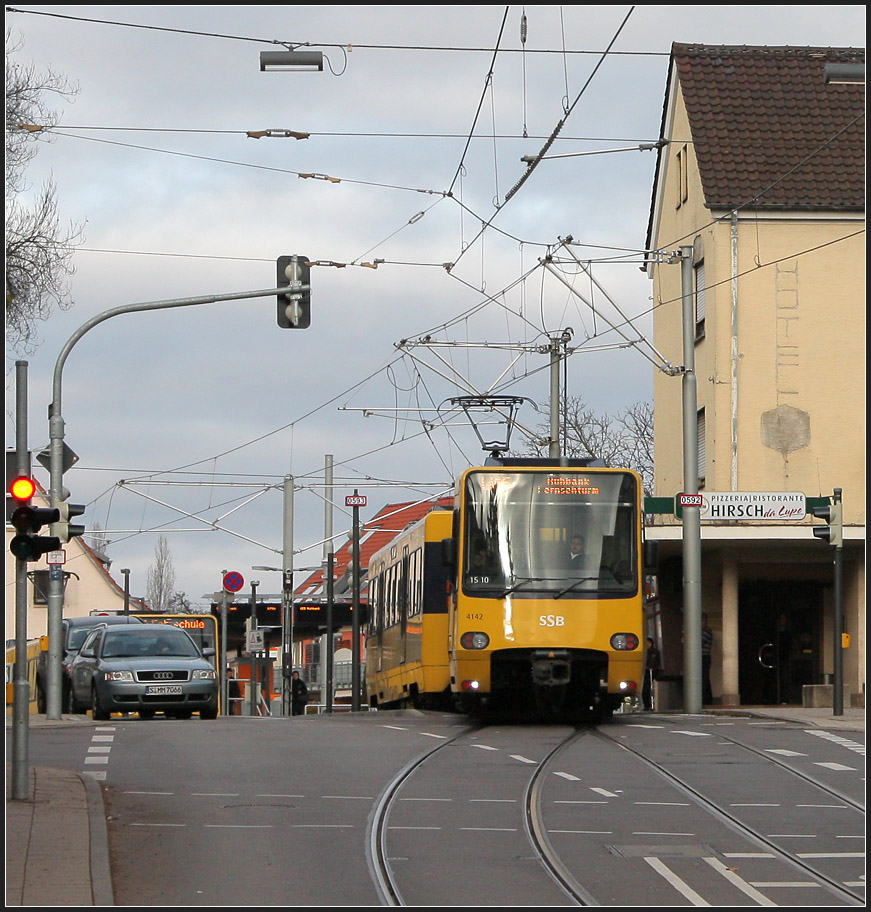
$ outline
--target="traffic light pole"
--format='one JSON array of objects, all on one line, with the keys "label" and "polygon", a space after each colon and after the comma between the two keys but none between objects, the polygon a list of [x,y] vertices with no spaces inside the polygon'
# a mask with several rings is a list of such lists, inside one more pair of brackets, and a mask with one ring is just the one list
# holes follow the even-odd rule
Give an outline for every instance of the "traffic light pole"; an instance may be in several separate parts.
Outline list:
[{"label": "traffic light pole", "polygon": [[[273,296],[287,292],[286,286],[227,294],[137,303],[115,307],[97,315],[82,325],[68,340],[58,356],[53,375],[52,400],[49,411],[49,462],[50,484],[49,489],[50,507],[60,509],[65,498],[62,483],[64,468],[64,421],[62,415],[62,374],[66,360],[75,344],[92,328],[113,317],[129,313],[200,305],[220,302]],[[62,679],[61,674],[62,647],[63,593],[62,574],[50,573],[48,588],[48,608],[47,631],[49,639],[47,671],[46,714],[47,719],[57,720],[61,718]]]},{"label": "traffic light pole", "polygon": [[[842,531],[839,540],[834,548],[834,584],[833,588],[834,600],[834,643],[833,658],[834,662],[833,673],[833,715],[842,716],[844,711],[843,699],[843,558]],[[835,488],[833,500],[839,509],[838,516],[839,524],[841,521],[840,515],[842,488]]]},{"label": "traffic light pole", "polygon": [[[27,674],[27,561],[16,556],[15,571],[15,653],[13,695],[12,760],[12,797],[17,800],[27,800],[29,796],[29,680]],[[16,454],[18,474],[22,476],[30,473],[27,438],[27,361],[16,361]]]}]

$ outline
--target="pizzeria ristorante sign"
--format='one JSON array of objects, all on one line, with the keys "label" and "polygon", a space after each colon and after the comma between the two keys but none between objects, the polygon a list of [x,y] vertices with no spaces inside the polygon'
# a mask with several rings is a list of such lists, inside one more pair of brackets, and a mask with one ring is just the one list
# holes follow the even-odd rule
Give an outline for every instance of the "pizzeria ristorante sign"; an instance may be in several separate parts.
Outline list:
[{"label": "pizzeria ristorante sign", "polygon": [[701,521],[800,520],[806,515],[806,498],[804,493],[798,492],[701,492],[697,494],[678,494],[675,500],[676,507],[681,508],[692,506],[699,507],[699,516]]}]

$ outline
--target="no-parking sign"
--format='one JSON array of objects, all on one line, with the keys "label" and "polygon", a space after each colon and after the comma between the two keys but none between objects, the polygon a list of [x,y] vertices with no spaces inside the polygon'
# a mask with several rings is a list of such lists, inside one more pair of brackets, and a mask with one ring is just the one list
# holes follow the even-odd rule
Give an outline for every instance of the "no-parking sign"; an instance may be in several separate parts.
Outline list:
[{"label": "no-parking sign", "polygon": [[230,571],[225,574],[223,578],[223,586],[226,591],[231,592],[237,592],[241,590],[244,584],[244,579],[241,574],[235,571]]}]

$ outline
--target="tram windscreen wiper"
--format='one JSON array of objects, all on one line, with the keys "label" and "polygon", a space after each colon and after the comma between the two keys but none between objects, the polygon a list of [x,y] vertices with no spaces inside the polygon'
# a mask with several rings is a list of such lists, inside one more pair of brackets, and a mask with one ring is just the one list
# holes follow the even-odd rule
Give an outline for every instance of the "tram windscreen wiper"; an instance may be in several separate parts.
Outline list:
[{"label": "tram windscreen wiper", "polygon": [[521,588],[530,583],[545,582],[549,582],[549,578],[533,577],[514,577],[515,582],[509,587],[501,591],[499,597],[503,597]]},{"label": "tram windscreen wiper", "polygon": [[573,590],[582,583],[590,581],[598,581],[599,577],[597,576],[590,576],[586,577],[581,577],[576,579],[568,586],[553,595],[553,599],[558,599],[569,592]]}]

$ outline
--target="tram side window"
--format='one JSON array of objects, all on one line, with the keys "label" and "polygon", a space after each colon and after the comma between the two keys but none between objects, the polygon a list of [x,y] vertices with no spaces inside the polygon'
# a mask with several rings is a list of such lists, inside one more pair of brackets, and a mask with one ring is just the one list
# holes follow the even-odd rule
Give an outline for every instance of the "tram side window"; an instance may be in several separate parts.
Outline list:
[{"label": "tram side window", "polygon": [[371,636],[377,633],[381,625],[381,619],[382,601],[380,595],[383,583],[383,575],[379,570],[374,577],[370,585],[369,594],[369,603],[370,607],[369,618],[369,635]]},{"label": "tram side window", "polygon": [[391,626],[396,623],[397,587],[397,565],[395,564],[389,569],[389,586],[387,612],[386,625]]},{"label": "tram side window", "polygon": [[391,620],[392,586],[392,568],[388,566],[385,570],[383,580],[383,589],[382,626],[385,631],[390,626]]},{"label": "tram side window", "polygon": [[409,555],[408,590],[408,616],[413,617],[419,615],[421,610],[421,586],[422,582],[420,568],[421,550],[418,548]]},{"label": "tram side window", "polygon": [[397,604],[397,615],[396,619],[398,623],[407,617],[408,610],[409,588],[408,557],[407,552],[398,566],[399,578],[399,598]]}]

